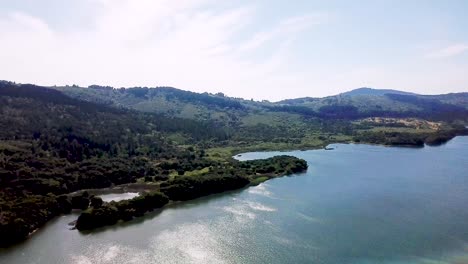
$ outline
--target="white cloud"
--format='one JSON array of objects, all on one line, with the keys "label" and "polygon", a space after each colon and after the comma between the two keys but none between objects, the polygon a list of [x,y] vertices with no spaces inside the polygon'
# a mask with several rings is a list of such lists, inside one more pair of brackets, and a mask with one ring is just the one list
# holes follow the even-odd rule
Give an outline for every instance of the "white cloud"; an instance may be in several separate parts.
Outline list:
[{"label": "white cloud", "polygon": [[257,33],[239,47],[239,51],[243,52],[257,49],[266,43],[275,39],[281,38],[289,34],[289,36],[296,34],[300,32],[308,29],[315,25],[325,24],[329,18],[329,14],[319,13],[308,15],[288,18],[280,22],[277,27],[267,31],[262,31]]},{"label": "white cloud", "polygon": [[10,14],[10,19],[15,22],[13,23],[19,27],[23,27],[23,29],[30,29],[30,30],[45,34],[50,34],[51,32],[47,24],[45,23],[41,20],[23,13],[18,12],[14,12]]},{"label": "white cloud", "polygon": [[[0,18],[0,30],[2,34],[0,49],[2,78],[20,82],[29,82],[47,85],[76,83],[80,85],[89,85],[94,83],[117,86],[146,86],[167,85],[199,91],[222,91],[235,96],[245,96],[245,90],[265,87],[265,79],[282,81],[288,74],[285,65],[290,54],[285,51],[294,37],[314,25],[325,22],[326,14],[284,18],[271,28],[264,28],[241,40],[237,35],[248,28],[254,20],[258,10],[251,6],[243,6],[235,8],[225,8],[214,0],[161,0],[157,1],[147,0],[136,1],[124,0],[95,0],[89,2],[101,10],[95,19],[94,28],[86,31],[55,32],[40,18],[17,12],[5,18]],[[274,44],[276,48],[263,59],[253,59],[249,54],[270,44]],[[252,96],[258,98],[265,97],[253,91]]]},{"label": "white cloud", "polygon": [[468,64],[460,62],[456,66],[449,58],[468,50],[467,44],[457,44],[428,54],[428,58],[448,58],[444,60],[428,60],[406,56],[398,60],[383,53],[377,62],[375,56],[367,55],[354,42],[363,35],[345,33],[342,24],[353,23],[339,12],[339,20],[333,14],[311,10],[296,10],[295,16],[283,14],[278,18],[261,19],[266,7],[259,2],[253,1],[246,5],[239,5],[239,1],[193,0],[75,0],[86,7],[81,10],[94,10],[87,16],[86,26],[76,27],[57,27],[58,21],[43,17],[39,11],[34,15],[15,10],[8,14],[0,12],[0,78],[18,82],[51,85],[77,84],[85,86],[92,84],[110,85],[119,87],[167,85],[199,92],[219,92],[238,97],[275,100],[304,96],[324,96],[363,86],[372,86],[379,88],[409,89],[415,92],[439,93],[463,89],[468,83],[465,75]]},{"label": "white cloud", "polygon": [[426,55],[427,58],[436,59],[440,59],[447,58],[455,56],[462,54],[467,51],[468,51],[468,44],[454,44],[447,47],[431,52],[427,54]]}]

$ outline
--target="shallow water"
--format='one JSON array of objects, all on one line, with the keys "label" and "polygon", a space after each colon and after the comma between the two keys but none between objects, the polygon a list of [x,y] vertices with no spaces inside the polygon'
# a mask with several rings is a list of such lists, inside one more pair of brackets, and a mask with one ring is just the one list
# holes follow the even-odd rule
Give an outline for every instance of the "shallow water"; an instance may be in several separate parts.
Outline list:
[{"label": "shallow water", "polygon": [[[334,144],[335,150],[296,151],[285,153],[306,159],[309,163],[309,170],[304,174],[274,179],[255,187],[172,205],[167,208],[132,222],[99,230],[93,233],[83,234],[75,230],[68,230],[68,223],[75,219],[77,215],[68,215],[55,219],[24,243],[0,252],[0,263],[239,263],[453,263],[468,263],[468,137],[458,137],[441,147],[411,148],[391,148],[376,146]],[[239,159],[265,158],[278,153],[245,153]]]},{"label": "shallow water", "polygon": [[127,192],[123,193],[111,193],[99,195],[96,196],[99,196],[104,202],[117,201],[126,200],[131,199],[139,195],[139,193],[131,192]]}]

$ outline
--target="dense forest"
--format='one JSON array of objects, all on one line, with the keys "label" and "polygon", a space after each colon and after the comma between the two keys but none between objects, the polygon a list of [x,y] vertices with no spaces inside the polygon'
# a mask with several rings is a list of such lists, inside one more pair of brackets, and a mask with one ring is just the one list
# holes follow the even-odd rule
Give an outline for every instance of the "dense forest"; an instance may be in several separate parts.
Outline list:
[{"label": "dense forest", "polygon": [[[307,162],[287,155],[263,160],[239,162],[230,157],[242,151],[269,149],[318,148],[333,142],[357,142],[393,145],[409,145],[418,146],[442,144],[457,135],[466,134],[468,104],[463,99],[455,99],[451,96],[427,97],[409,94],[359,95],[339,96],[320,99],[298,99],[275,103],[229,98],[222,94],[200,94],[167,87],[152,88],[142,87],[126,89],[94,85],[88,88],[73,87],[44,87],[0,81],[0,246],[7,246],[24,239],[32,232],[57,215],[69,213],[73,209],[83,210],[75,226],[80,230],[91,229],[133,219],[173,201],[187,200],[211,194],[240,188],[276,177],[301,172],[307,169]],[[152,185],[152,190],[131,200],[107,203],[83,190],[104,188],[131,183]]]},{"label": "dense forest", "polygon": [[[207,158],[203,148],[226,141],[229,137],[224,128],[205,122],[114,108],[71,98],[58,91],[32,85],[18,85],[4,81],[0,86],[0,180],[0,245],[5,246],[24,239],[31,232],[59,214],[68,213],[73,209],[86,209],[90,205],[97,208],[96,198],[85,195],[70,195],[77,190],[103,188],[142,180],[157,183],[162,182],[170,199],[178,199],[176,193],[185,191],[179,188],[185,172],[208,168],[209,175],[201,174],[193,177],[183,186],[191,189],[193,198],[209,194],[242,187],[250,182],[252,173],[258,173],[254,168],[241,176],[235,172],[238,162],[228,160],[223,162],[217,161]],[[138,199],[126,209],[136,210],[134,216],[139,216],[141,204]],[[155,196],[147,196],[142,197],[154,202]],[[123,219],[129,219],[128,213]]]},{"label": "dense forest", "polygon": [[[99,103],[119,108],[130,109],[148,113],[158,113],[168,117],[176,117],[204,122],[208,122],[224,129],[229,137],[224,143],[237,149],[289,149],[322,147],[332,142],[344,142],[355,141],[375,143],[375,138],[367,137],[363,134],[375,134],[372,128],[379,127],[392,134],[392,140],[380,140],[379,144],[398,145],[408,145],[407,137],[415,137],[414,144],[419,145],[449,139],[448,135],[457,135],[464,132],[465,126],[468,122],[468,93],[463,93],[440,95],[421,95],[394,90],[385,90],[362,88],[334,96],[319,98],[304,98],[292,99],[275,102],[246,100],[228,97],[223,94],[195,93],[168,87],[150,88],[146,87],[122,88],[104,87],[95,85],[88,88],[72,86],[54,88],[71,97],[86,101]],[[423,129],[419,126],[413,126],[411,121],[382,127],[378,122],[370,126],[361,124],[360,120],[373,117],[407,119],[418,119],[442,124],[437,128]]]},{"label": "dense forest", "polygon": [[[72,86],[55,88],[72,97],[92,102],[97,102],[147,112],[157,112],[175,116],[184,116],[196,119],[203,119],[208,116],[215,119],[219,115],[223,115],[229,112],[238,119],[253,112],[260,112],[265,111],[291,113],[299,114],[308,117],[314,117],[330,119],[353,119],[369,117],[419,117],[434,120],[445,120],[466,119],[468,112],[468,93],[464,93],[428,96],[415,94],[394,90],[382,90],[367,88],[362,88],[338,95],[321,98],[302,98],[285,100],[274,103],[266,101],[259,102],[228,97],[223,94],[196,93],[169,87],[160,87],[150,88],[146,87],[120,88],[105,87],[94,85],[87,88]],[[185,108],[189,108],[199,115],[186,115]]]},{"label": "dense forest", "polygon": [[304,160],[289,156],[279,156],[268,159],[243,162],[233,162],[228,165],[218,165],[202,175],[176,177],[161,183],[160,187],[160,191],[155,191],[127,200],[116,202],[104,203],[98,198],[93,197],[90,201],[89,208],[82,213],[79,217],[76,224],[77,229],[82,230],[87,230],[113,224],[120,220],[125,221],[131,220],[135,217],[141,216],[145,213],[161,207],[171,201],[180,201],[189,200],[208,195],[241,188],[253,183],[254,184],[271,178],[289,174],[302,172],[306,170],[308,166]]}]

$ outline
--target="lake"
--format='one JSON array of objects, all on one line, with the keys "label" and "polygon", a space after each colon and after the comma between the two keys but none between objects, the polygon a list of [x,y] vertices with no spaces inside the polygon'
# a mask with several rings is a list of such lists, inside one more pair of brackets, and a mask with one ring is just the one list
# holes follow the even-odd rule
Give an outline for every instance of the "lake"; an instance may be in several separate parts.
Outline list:
[{"label": "lake", "polygon": [[126,200],[131,199],[139,195],[138,193],[134,192],[127,192],[123,193],[112,193],[101,195],[95,195],[101,197],[104,202],[117,201]]},{"label": "lake", "polygon": [[[0,251],[0,263],[47,263],[260,263],[349,263],[353,264],[390,263],[468,263],[468,137],[458,137],[443,146],[419,148],[394,148],[380,146],[333,144],[334,150],[293,151],[284,153],[306,159],[310,165],[307,173],[274,179],[257,186],[236,191],[172,205],[132,222],[106,228],[90,233],[82,233],[69,229],[68,223],[76,219],[76,214],[59,217],[49,223],[25,242],[7,250]],[[245,153],[239,159],[267,158],[280,152],[260,153]]]}]

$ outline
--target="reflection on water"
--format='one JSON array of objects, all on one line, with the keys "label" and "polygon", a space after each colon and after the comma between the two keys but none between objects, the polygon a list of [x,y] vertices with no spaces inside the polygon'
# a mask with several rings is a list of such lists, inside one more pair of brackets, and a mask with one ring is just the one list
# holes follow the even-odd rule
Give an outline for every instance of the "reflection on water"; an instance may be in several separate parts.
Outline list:
[{"label": "reflection on water", "polygon": [[124,193],[112,193],[100,195],[96,195],[100,197],[101,197],[104,202],[117,201],[131,199],[139,195],[139,193],[131,192],[128,192]]},{"label": "reflection on water", "polygon": [[[333,151],[320,150],[288,153],[307,159],[310,167],[307,174],[276,179],[246,189],[175,204],[132,222],[105,228],[92,233],[81,233],[75,230],[68,230],[67,224],[75,219],[76,215],[63,216],[54,220],[25,243],[0,253],[0,263],[197,263],[338,263],[361,264],[381,263],[392,264],[415,263],[419,264],[448,263],[453,264],[468,263],[468,174],[468,137],[458,137],[444,146],[419,149],[394,148],[360,145],[336,145]],[[241,155],[243,159],[265,157],[272,153],[248,153]]]}]

